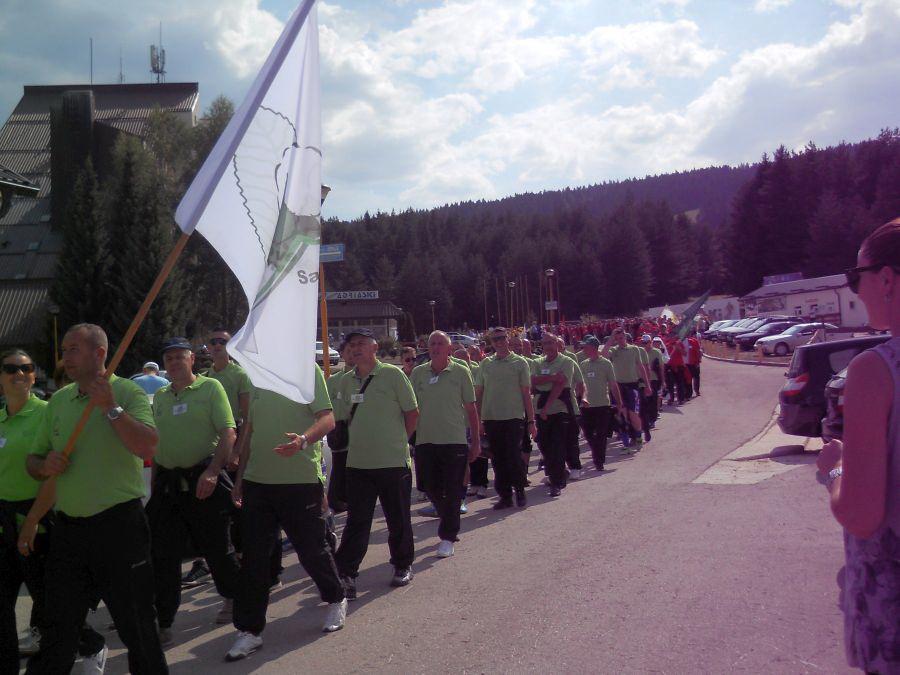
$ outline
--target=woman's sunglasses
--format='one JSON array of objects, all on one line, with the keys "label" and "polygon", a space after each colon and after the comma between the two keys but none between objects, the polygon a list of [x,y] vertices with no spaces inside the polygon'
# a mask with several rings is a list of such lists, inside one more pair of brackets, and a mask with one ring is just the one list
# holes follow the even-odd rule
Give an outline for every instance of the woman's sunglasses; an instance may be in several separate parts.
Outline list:
[{"label": "woman's sunglasses", "polygon": [[868,271],[878,271],[885,267],[890,267],[896,272],[900,272],[897,267],[882,263],[852,268],[845,270],[845,274],[849,288],[854,294],[858,294],[861,274]]},{"label": "woman's sunglasses", "polygon": [[35,372],[35,365],[31,362],[26,364],[2,364],[1,368],[3,373],[11,375],[21,372],[25,374],[29,374]]}]

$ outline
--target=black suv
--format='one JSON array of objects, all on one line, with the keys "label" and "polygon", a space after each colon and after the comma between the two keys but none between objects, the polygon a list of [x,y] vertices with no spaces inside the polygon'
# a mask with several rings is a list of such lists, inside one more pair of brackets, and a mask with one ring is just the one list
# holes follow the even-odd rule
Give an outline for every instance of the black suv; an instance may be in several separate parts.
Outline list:
[{"label": "black suv", "polygon": [[[793,317],[783,316],[770,316],[768,317],[758,317],[747,326],[727,328],[719,332],[720,340],[724,339],[725,342],[731,346],[735,346],[737,337],[757,331],[769,324],[777,322],[790,322]],[[795,324],[800,321],[794,321]]]},{"label": "black suv", "polygon": [[826,383],[837,373],[842,372],[856,355],[888,340],[890,335],[876,335],[800,346],[795,350],[789,369],[785,374],[788,379],[779,394],[780,409],[778,423],[784,433],[801,436],[814,437],[822,436],[822,420],[827,411],[825,391]]},{"label": "black suv", "polygon": [[754,349],[757,340],[763,337],[780,334],[788,328],[801,322],[800,318],[782,318],[762,325],[750,332],[740,334],[733,339],[734,343],[739,345],[742,350],[750,350]]}]

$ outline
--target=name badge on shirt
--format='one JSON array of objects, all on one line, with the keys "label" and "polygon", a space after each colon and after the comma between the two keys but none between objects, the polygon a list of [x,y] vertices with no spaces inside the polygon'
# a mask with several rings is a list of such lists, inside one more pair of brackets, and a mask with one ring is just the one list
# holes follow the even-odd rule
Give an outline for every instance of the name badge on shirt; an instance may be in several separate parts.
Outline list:
[{"label": "name badge on shirt", "polygon": [[550,373],[550,369],[548,368],[545,368],[541,369],[541,374],[544,375],[549,375]]},{"label": "name badge on shirt", "polygon": [[184,414],[187,412],[187,403],[181,403],[173,405],[172,410],[172,416],[176,416]]},{"label": "name badge on shirt", "polygon": [[590,378],[594,378],[596,374],[594,372],[588,371],[585,374],[586,376]]},{"label": "name badge on shirt", "polygon": [[5,447],[7,440],[5,437],[0,437],[0,448],[1,448]]},{"label": "name badge on shirt", "polygon": [[429,379],[429,384],[435,384],[438,382],[439,378],[439,376],[434,376]]},{"label": "name badge on shirt", "polygon": [[364,394],[360,393],[356,393],[358,394],[352,394],[351,397],[351,402],[355,404],[361,403],[364,402]]}]

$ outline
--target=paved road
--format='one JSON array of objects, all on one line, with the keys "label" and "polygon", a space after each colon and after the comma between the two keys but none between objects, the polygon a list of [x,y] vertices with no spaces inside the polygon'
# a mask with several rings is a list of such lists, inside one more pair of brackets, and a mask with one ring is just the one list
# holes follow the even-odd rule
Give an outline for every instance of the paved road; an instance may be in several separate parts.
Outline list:
[{"label": "paved road", "polygon": [[[712,470],[734,460],[736,449],[767,445],[771,436],[760,435],[770,421],[782,370],[707,361],[704,365],[704,395],[682,407],[665,410],[654,439],[637,457],[615,458],[604,475],[588,470],[586,480],[571,484],[560,499],[551,501],[540,486],[531,487],[527,509],[492,512],[489,500],[476,501],[463,521],[462,540],[453,559],[436,559],[436,522],[419,516],[414,519],[417,550],[414,581],[407,589],[390,589],[384,523],[379,519],[359,581],[360,599],[352,604],[346,630],[327,636],[319,632],[325,610],[294,557],[286,558],[285,588],[274,594],[263,649],[246,661],[228,665],[221,661],[234,636],[232,628],[212,625],[219,602],[208,587],[188,593],[176,623],[176,644],[167,651],[172,673],[419,672],[784,672],[845,672],[835,578],[842,561],[841,533],[827,510],[823,488],[815,482],[811,456],[791,456],[773,461],[780,466],[747,480],[720,478],[730,472]],[[125,658],[118,647],[106,672],[124,672]],[[103,610],[92,622],[105,626]]]}]

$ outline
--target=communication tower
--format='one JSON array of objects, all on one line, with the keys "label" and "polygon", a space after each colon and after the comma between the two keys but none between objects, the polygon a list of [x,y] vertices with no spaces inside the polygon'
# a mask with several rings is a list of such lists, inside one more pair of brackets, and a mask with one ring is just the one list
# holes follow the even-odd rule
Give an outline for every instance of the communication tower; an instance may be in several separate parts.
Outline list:
[{"label": "communication tower", "polygon": [[155,45],[150,45],[150,51],[151,73],[155,75],[157,84],[165,81],[166,69],[165,71],[166,59],[166,53],[162,43],[162,25],[160,22],[159,37],[159,46]]}]

